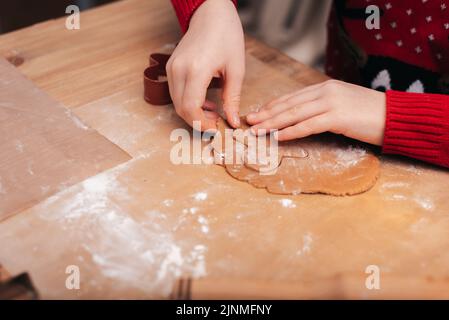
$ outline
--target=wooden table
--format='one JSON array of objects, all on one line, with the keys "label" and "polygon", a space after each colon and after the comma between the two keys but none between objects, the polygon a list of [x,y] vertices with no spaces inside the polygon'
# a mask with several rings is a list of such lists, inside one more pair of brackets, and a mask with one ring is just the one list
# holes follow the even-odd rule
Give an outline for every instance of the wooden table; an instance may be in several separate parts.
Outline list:
[{"label": "wooden table", "polygon": [[[40,88],[72,110],[80,118],[130,155],[131,160],[62,191],[0,223],[0,262],[13,274],[28,270],[43,298],[153,298],[166,297],[175,278],[185,276],[280,281],[319,281],[326,290],[326,278],[344,274],[364,274],[367,265],[378,265],[383,275],[396,279],[432,279],[440,283],[449,275],[449,204],[447,200],[448,171],[406,160],[382,157],[381,175],[375,187],[362,195],[350,197],[334,197],[318,195],[277,196],[233,180],[218,166],[202,165],[178,166],[168,163],[168,152],[173,144],[168,137],[174,128],[187,128],[170,107],[149,106],[142,99],[142,72],[152,51],[165,50],[178,41],[180,33],[173,11],[167,0],[126,0],[82,13],[80,30],[66,31],[63,18],[0,36],[0,54],[12,62]],[[248,110],[279,94],[325,80],[324,76],[247,36],[248,70],[243,95],[243,110]],[[81,285],[79,290],[66,289],[66,268],[71,265],[79,266]],[[342,296],[369,297],[388,297],[381,291],[357,290],[355,295],[349,290]],[[419,289],[407,288],[408,281],[401,281],[401,292],[421,294]],[[270,88],[273,77],[282,85],[277,88]]]}]

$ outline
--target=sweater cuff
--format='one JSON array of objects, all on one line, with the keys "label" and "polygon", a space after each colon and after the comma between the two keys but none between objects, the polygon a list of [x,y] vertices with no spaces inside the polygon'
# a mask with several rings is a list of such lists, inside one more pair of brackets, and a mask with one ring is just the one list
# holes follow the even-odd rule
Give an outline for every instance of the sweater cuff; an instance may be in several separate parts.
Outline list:
[{"label": "sweater cuff", "polygon": [[172,4],[174,8],[180,24],[181,28],[184,34],[187,31],[191,16],[192,16],[195,11],[200,5],[206,1],[207,0],[171,0]]},{"label": "sweater cuff", "polygon": [[386,96],[386,125],[383,144],[383,153],[404,155],[428,162],[444,166],[449,167],[449,96],[444,95],[411,93],[395,91],[387,91]]},{"label": "sweater cuff", "polygon": [[[172,4],[174,8],[180,24],[183,34],[187,31],[191,18],[198,7],[203,4],[207,0],[171,0]],[[232,0],[235,5],[237,0]]]}]

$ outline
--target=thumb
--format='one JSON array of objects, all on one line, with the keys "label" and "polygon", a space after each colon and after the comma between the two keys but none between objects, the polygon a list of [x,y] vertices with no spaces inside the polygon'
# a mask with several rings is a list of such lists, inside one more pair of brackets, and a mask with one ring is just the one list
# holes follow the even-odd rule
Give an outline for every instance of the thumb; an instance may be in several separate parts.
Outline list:
[{"label": "thumb", "polygon": [[232,127],[236,128],[240,126],[239,108],[240,104],[241,94],[242,85],[244,77],[244,68],[238,69],[231,69],[226,73],[224,86],[223,89],[223,107],[227,120]]}]

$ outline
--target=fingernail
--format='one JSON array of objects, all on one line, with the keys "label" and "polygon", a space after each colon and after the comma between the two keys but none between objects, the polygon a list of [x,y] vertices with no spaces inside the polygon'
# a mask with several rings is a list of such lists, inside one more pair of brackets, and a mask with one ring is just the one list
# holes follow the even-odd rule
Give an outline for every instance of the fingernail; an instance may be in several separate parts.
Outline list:
[{"label": "fingernail", "polygon": [[240,116],[239,118],[238,114],[234,114],[233,117],[233,122],[236,127],[239,127],[240,125]]},{"label": "fingernail", "polygon": [[250,128],[250,130],[251,134],[256,135],[257,135],[257,127],[254,126]]}]

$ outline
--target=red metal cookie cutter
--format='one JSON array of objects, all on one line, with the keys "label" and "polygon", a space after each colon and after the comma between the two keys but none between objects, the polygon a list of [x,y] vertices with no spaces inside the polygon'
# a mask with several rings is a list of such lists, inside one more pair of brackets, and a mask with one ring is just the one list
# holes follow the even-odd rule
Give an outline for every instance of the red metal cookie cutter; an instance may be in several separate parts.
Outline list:
[{"label": "red metal cookie cutter", "polygon": [[[144,97],[147,102],[153,105],[166,105],[172,102],[169,91],[168,82],[166,78],[166,64],[170,57],[170,54],[158,53],[154,53],[150,55],[149,62],[149,67],[144,72]],[[222,88],[222,83],[221,78],[214,77],[210,83],[209,88]]]}]

